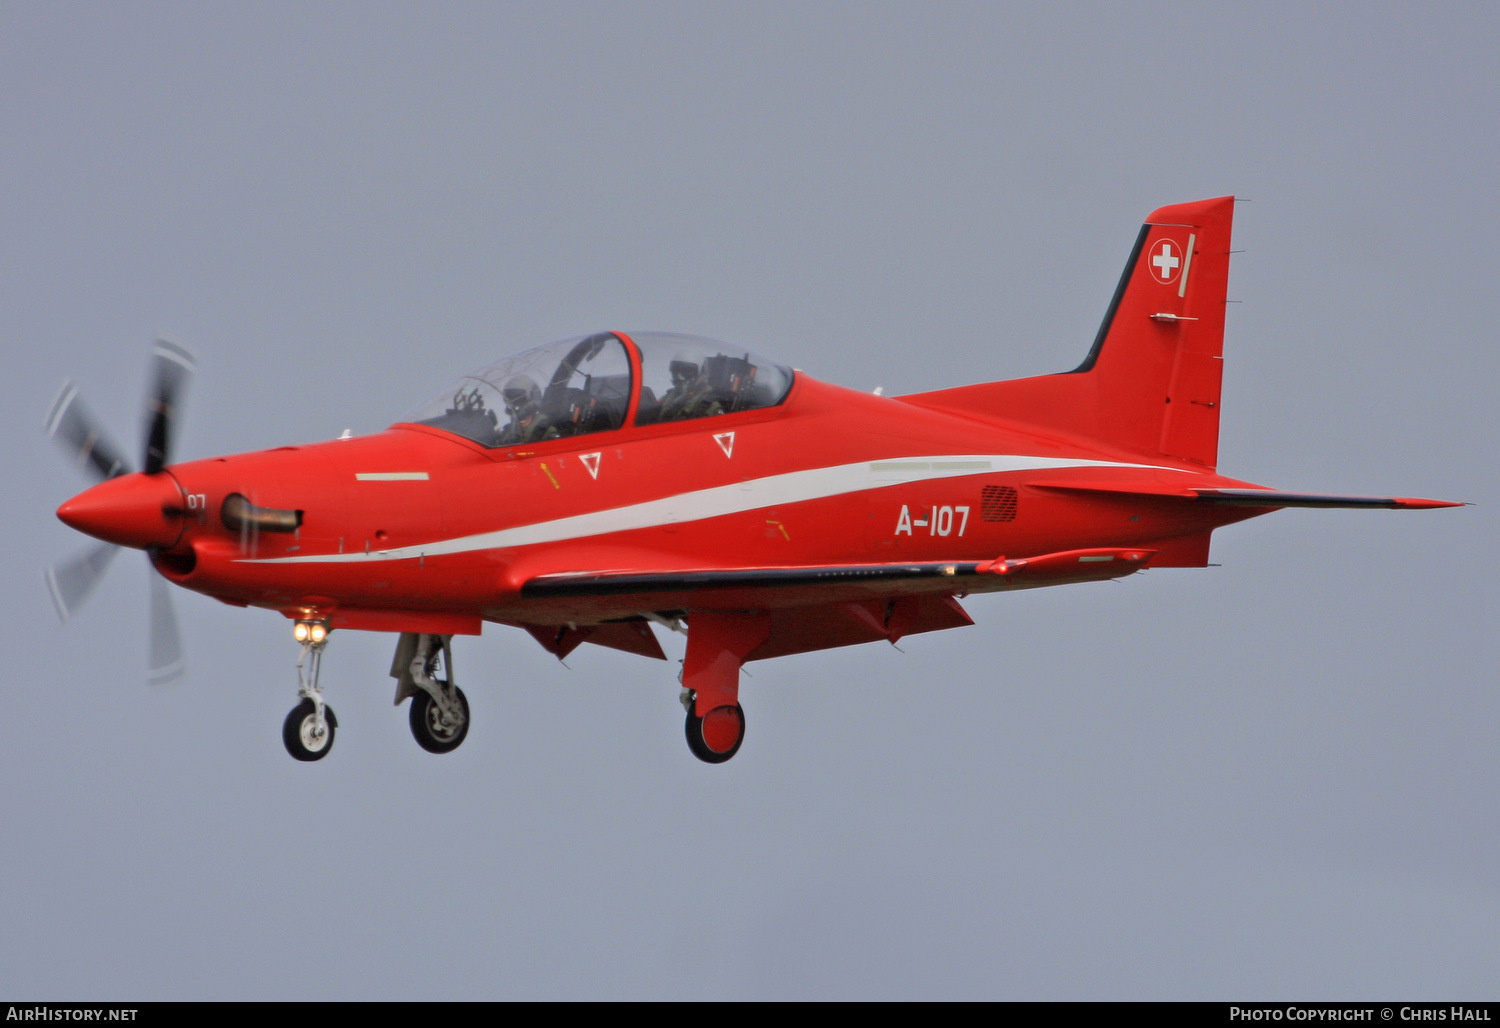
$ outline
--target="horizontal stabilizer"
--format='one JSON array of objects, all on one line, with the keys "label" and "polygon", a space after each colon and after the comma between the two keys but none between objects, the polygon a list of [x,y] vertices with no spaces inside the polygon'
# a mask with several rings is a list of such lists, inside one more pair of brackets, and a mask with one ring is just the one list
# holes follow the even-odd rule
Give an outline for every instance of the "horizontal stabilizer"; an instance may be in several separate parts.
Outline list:
[{"label": "horizontal stabilizer", "polygon": [[1428,509],[1463,506],[1465,503],[1422,498],[1354,496],[1290,493],[1252,489],[1217,489],[1213,490],[1194,490],[1199,500],[1219,506],[1236,506],[1264,508],[1380,509]]},{"label": "horizontal stabilizer", "polygon": [[1282,492],[1266,489],[1207,489],[1168,485],[1129,483],[1046,481],[1033,483],[1031,487],[1054,491],[1149,499],[1175,499],[1211,505],[1265,509],[1300,508],[1345,509],[1429,509],[1463,506],[1465,503],[1422,498],[1333,495]]}]

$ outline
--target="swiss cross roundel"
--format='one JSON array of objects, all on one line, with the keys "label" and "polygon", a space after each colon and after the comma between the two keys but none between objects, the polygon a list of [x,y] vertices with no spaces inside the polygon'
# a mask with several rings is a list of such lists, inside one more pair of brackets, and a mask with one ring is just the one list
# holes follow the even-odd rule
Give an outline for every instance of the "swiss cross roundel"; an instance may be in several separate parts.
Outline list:
[{"label": "swiss cross roundel", "polygon": [[1156,281],[1163,284],[1169,284],[1176,280],[1182,269],[1184,261],[1184,250],[1181,244],[1172,239],[1159,239],[1150,244],[1147,256],[1147,265]]}]

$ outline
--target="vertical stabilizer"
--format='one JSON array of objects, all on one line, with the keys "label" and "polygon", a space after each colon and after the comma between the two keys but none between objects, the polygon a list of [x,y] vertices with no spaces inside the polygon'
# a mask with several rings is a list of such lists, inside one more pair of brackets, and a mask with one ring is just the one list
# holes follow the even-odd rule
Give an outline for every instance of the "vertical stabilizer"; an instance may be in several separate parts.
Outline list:
[{"label": "vertical stabilizer", "polygon": [[902,398],[915,405],[1032,424],[1042,428],[1097,440],[1113,448],[1153,457],[1169,457],[1211,467],[1216,466],[1223,340],[1233,200],[1232,196],[1159,208],[1145,222],[1090,352],[1082,364],[1070,373],[978,385]]}]

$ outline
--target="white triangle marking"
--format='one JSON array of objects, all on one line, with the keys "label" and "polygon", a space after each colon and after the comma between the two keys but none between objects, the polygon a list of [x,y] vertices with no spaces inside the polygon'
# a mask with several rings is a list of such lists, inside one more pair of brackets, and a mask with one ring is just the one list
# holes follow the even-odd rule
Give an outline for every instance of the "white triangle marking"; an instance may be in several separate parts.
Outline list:
[{"label": "white triangle marking", "polygon": [[581,454],[579,458],[593,479],[597,479],[602,451],[586,454]]},{"label": "white triangle marking", "polygon": [[713,437],[725,454],[727,458],[732,457],[732,451],[734,446],[735,436],[735,432],[727,432],[723,433],[717,433]]}]

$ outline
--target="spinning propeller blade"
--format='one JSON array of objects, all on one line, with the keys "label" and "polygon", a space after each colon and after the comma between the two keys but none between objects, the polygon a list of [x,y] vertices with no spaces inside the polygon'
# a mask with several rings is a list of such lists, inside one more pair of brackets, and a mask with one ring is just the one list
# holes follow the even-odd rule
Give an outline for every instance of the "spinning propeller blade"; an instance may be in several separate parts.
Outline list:
[{"label": "spinning propeller blade", "polygon": [[100,543],[66,562],[48,568],[44,575],[47,586],[60,620],[66,622],[71,615],[89,596],[120,549],[112,543]]},{"label": "spinning propeller blade", "polygon": [[82,400],[72,382],[66,382],[47,416],[46,427],[48,435],[57,441],[78,466],[89,468],[92,476],[99,480],[108,479],[132,470],[118,447],[114,445]]},{"label": "spinning propeller blade", "polygon": [[[179,405],[195,369],[195,360],[183,346],[160,338],[152,351],[151,386],[146,398],[143,428],[144,474],[159,474],[170,461]],[[92,477],[103,482],[134,470],[82,401],[74,384],[67,382],[47,415],[46,430],[79,466],[87,468]],[[167,581],[151,569],[149,639],[149,682],[159,686],[182,676],[184,670],[179,631]],[[120,547],[104,542],[45,572],[46,585],[60,618],[66,621],[92,592]]]},{"label": "spinning propeller blade", "polygon": [[195,361],[186,349],[166,339],[159,339],[153,350],[154,379],[152,392],[148,395],[146,414],[144,472],[149,475],[159,472],[168,462],[171,450],[173,424],[180,395],[190,380],[195,367]]},{"label": "spinning propeller blade", "polygon": [[164,685],[181,677],[184,672],[178,626],[167,582],[153,570],[151,575],[150,616],[149,683],[154,686]]}]

